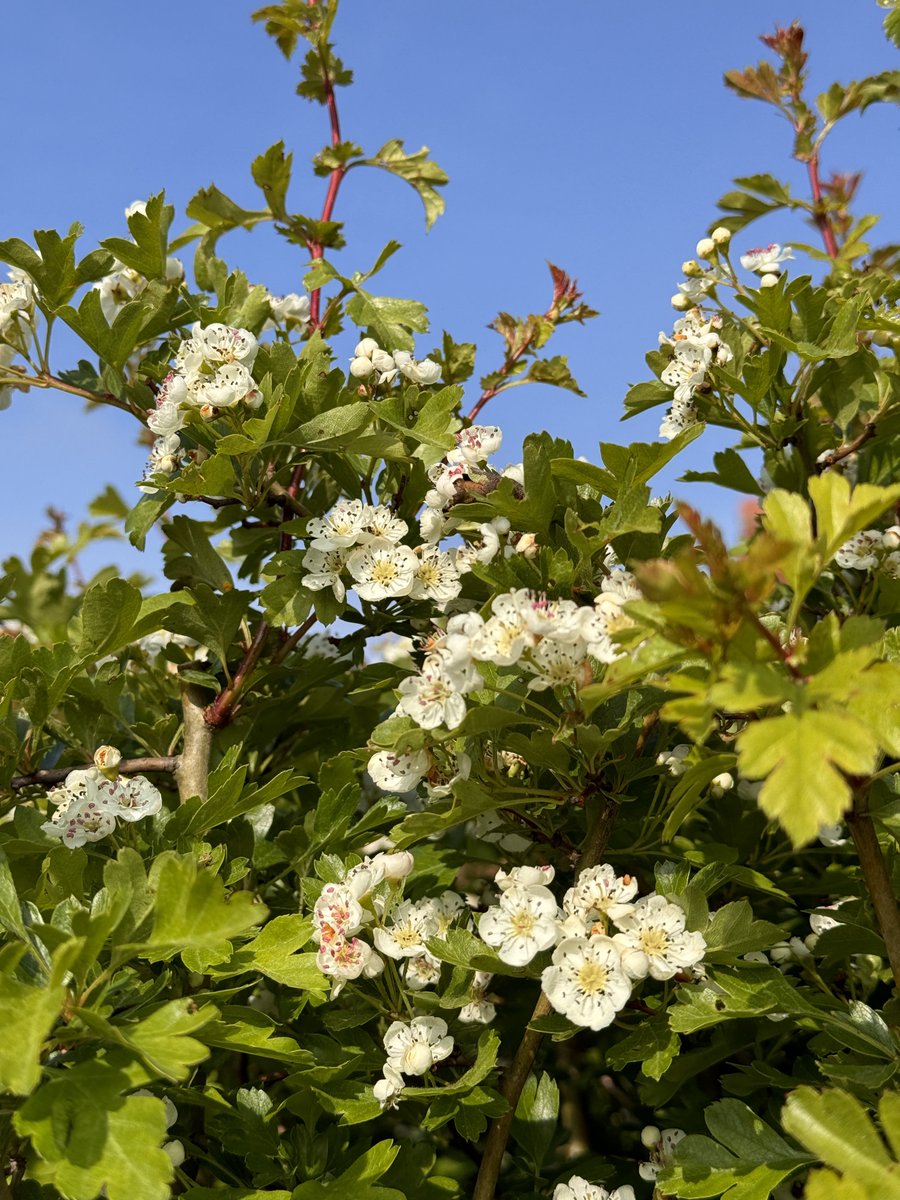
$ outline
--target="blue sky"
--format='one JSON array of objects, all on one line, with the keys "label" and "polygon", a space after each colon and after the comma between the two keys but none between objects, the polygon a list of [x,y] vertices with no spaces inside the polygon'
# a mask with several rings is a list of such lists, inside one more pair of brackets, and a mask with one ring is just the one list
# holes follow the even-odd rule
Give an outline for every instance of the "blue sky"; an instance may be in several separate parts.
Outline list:
[{"label": "blue sky", "polygon": [[[601,319],[561,331],[555,352],[565,354],[588,399],[542,387],[516,389],[485,411],[507,434],[501,458],[515,461],[525,433],[545,427],[595,460],[599,441],[655,440],[660,411],[620,424],[626,387],[647,376],[642,356],[674,318],[668,299],[733,176],[769,170],[805,194],[805,171],[789,157],[789,129],[767,106],[740,100],[722,86],[722,72],[762,57],[757,35],[796,18],[806,27],[814,88],[898,66],[898,55],[881,33],[882,10],[871,0],[729,0],[609,5],[598,0],[456,0],[452,3],[344,0],[335,29],[336,48],[357,79],[339,95],[344,136],[372,150],[394,136],[415,150],[425,143],[451,177],[446,214],[427,236],[413,190],[380,172],[354,172],[344,184],[335,215],[346,223],[345,269],[365,268],[390,237],[405,246],[379,278],[385,294],[417,297],[430,307],[433,333],[419,342],[423,352],[438,342],[442,329],[479,344],[478,372],[492,370],[500,362],[499,339],[484,328],[498,310],[540,311],[548,299],[547,258],[574,274]],[[258,201],[248,170],[251,159],[282,137],[296,156],[292,208],[318,216],[325,184],[305,168],[310,156],[329,140],[324,111],[294,96],[298,68],[283,59],[241,2],[160,0],[150,7],[86,0],[76,5],[34,0],[4,12],[5,94],[17,102],[5,119],[0,235],[29,237],[32,228],[85,224],[84,252],[101,238],[125,233],[124,206],[164,187],[180,213],[195,190],[211,182],[250,208]],[[5,462],[0,481],[0,556],[28,550],[51,503],[77,519],[109,481],[130,499],[145,457],[127,415],[106,410],[86,416],[74,397],[31,391],[0,416]],[[877,106],[847,121],[826,146],[822,171],[865,169],[859,210],[884,213],[880,240],[899,241],[897,107]],[[299,290],[305,255],[265,231],[233,234],[220,244],[224,257],[275,292]],[[660,482],[734,529],[736,501],[707,487],[674,483],[684,469],[707,463],[723,438],[710,430]],[[814,239],[801,223],[775,217],[738,236],[737,246]],[[88,570],[110,560],[152,571],[133,551],[112,545],[85,556]],[[71,366],[74,343],[59,337],[53,366]]]}]

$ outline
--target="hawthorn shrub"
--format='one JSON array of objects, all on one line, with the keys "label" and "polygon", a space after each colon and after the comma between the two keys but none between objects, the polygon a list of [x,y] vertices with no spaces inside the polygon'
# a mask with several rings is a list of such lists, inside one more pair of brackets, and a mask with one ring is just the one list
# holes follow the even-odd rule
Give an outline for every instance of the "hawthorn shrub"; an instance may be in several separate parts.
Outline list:
[{"label": "hawthorn shrub", "polygon": [[[824,139],[845,116],[900,98],[898,70],[807,95],[803,31],[795,24],[765,37],[766,60],[725,77],[731,89],[786,116],[811,187],[803,198],[772,174],[738,179],[682,273],[673,327],[647,355],[648,376],[624,397],[627,413],[661,408],[659,443],[600,446],[601,465],[583,461],[549,432],[527,438],[521,463],[503,466],[501,430],[481,415],[489,402],[530,379],[578,392],[565,360],[546,349],[559,325],[594,317],[570,275],[554,266],[544,312],[497,316],[498,364],[472,386],[476,347],[446,334],[435,348],[422,302],[379,295],[375,277],[398,246],[392,241],[368,269],[344,275],[328,256],[344,244],[336,209],[344,176],[364,166],[387,170],[419,191],[429,226],[443,212],[443,170],[396,139],[366,151],[340,134],[337,94],[352,78],[330,42],[338,2],[285,0],[254,13],[286,57],[300,56],[300,94],[327,114],[332,138],[312,161],[327,190],[318,218],[291,208],[292,156],[279,142],[250,165],[256,191],[236,201],[212,185],[192,198],[182,233],[162,193],[127,209],[127,232],[82,255],[78,227],[0,243],[10,280],[0,285],[0,397],[47,386],[131,413],[150,449],[145,477],[127,500],[107,487],[75,541],[63,532],[4,564],[0,609],[0,1019],[0,1196],[28,1200],[259,1198],[648,1200],[658,1198],[885,1200],[900,1196],[898,1062],[900,759],[900,321],[897,247],[869,244],[876,218],[853,213],[857,176],[819,174]],[[713,423],[734,441],[684,480],[707,480],[748,499],[752,516],[737,547],[690,507],[652,495],[652,477]],[[222,235],[267,222],[309,261],[303,294],[274,296],[222,260]],[[83,585],[69,568],[79,547],[119,525],[138,548],[159,529],[167,588],[147,593],[109,568]],[[757,217],[796,210],[808,217],[817,245],[730,250]],[[58,374],[51,365],[52,332],[62,324],[83,340],[85,359]],[[342,329],[358,344],[348,365],[330,347]],[[885,12],[886,34],[900,44],[900,7]],[[178,256],[192,248],[192,282]]]}]

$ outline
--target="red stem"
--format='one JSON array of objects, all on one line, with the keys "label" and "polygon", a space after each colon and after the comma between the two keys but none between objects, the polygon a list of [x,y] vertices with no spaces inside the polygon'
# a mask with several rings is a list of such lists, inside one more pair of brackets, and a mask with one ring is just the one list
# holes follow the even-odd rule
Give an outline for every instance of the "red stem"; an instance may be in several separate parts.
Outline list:
[{"label": "red stem", "polygon": [[[330,124],[332,145],[337,146],[341,141],[341,130],[334,89],[323,60],[323,73]],[[323,222],[331,220],[338,192],[346,170],[342,165],[332,169],[320,219]],[[320,289],[315,289],[310,295],[310,330],[313,331],[320,326]],[[322,259],[323,255],[323,247],[320,242],[312,240],[307,243],[312,260]]]},{"label": "red stem", "polygon": [[807,166],[814,204],[818,207],[814,218],[822,236],[826,251],[832,260],[836,259],[838,252],[838,248],[834,232],[827,214],[819,209],[822,199],[822,192],[819,177],[819,168],[818,155],[816,151],[808,161]]}]

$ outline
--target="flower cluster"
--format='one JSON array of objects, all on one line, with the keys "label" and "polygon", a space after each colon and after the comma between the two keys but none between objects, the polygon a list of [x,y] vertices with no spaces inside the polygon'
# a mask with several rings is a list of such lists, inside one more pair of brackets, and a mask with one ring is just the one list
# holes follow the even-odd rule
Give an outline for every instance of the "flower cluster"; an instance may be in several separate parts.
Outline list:
[{"label": "flower cluster", "polygon": [[[34,315],[36,293],[32,279],[25,271],[14,268],[8,272],[9,283],[0,283],[0,373],[11,364],[18,353],[27,353],[33,335]],[[13,386],[0,383],[0,410],[7,408],[11,402]]]},{"label": "flower cluster", "polygon": [[101,747],[95,755],[95,765],[85,769],[70,771],[64,784],[48,791],[48,801],[57,807],[53,815],[41,828],[48,836],[60,839],[62,845],[74,850],[88,842],[96,842],[115,831],[118,820],[131,824],[159,812],[162,806],[161,793],[144,777],[139,775],[128,778],[117,774],[120,753],[112,747]]},{"label": "flower cluster", "polygon": [[410,352],[397,349],[391,354],[380,347],[374,339],[367,337],[357,344],[349,368],[351,376],[362,381],[372,381],[376,387],[393,381],[399,374],[415,384],[432,385],[440,379],[441,365],[429,359],[416,360]]},{"label": "flower cluster", "polygon": [[172,475],[180,468],[182,450],[179,434],[193,415],[207,422],[238,406],[253,410],[261,405],[262,397],[250,373],[259,348],[257,338],[247,330],[214,323],[204,327],[197,321],[192,328],[191,336],[181,342],[175,356],[176,368],[166,376],[157,394],[155,408],[147,417],[147,425],[156,436],[145,474],[150,477],[157,473]]},{"label": "flower cluster", "polygon": [[[480,918],[478,934],[508,965],[524,967],[539,953],[555,946],[550,964],[542,973],[542,987],[553,1008],[576,1024],[596,1030],[607,1027],[629,999],[635,983],[648,977],[665,982],[701,962],[706,946],[702,933],[687,930],[684,909],[653,892],[637,900],[637,882],[629,875],[618,877],[611,865],[605,864],[583,870],[572,887],[566,892],[561,909],[549,887],[554,877],[553,867],[517,867],[507,873],[498,871],[499,901]],[[617,932],[609,934],[611,924]]]},{"label": "flower cluster", "polygon": [[693,308],[674,324],[672,335],[659,334],[659,345],[672,347],[673,356],[661,375],[662,382],[674,388],[673,404],[660,426],[660,437],[670,440],[700,419],[693,401],[694,393],[705,384],[710,365],[726,365],[733,357],[731,350],[720,338],[721,318],[717,315],[707,317],[699,308]]},{"label": "flower cluster", "polygon": [[420,545],[415,549],[402,542],[409,526],[386,506],[365,504],[359,500],[339,502],[324,518],[312,518],[307,525],[308,548],[302,561],[307,573],[301,581],[307,589],[315,591],[330,587],[338,600],[343,600],[347,590],[346,575],[360,599],[375,602],[391,598],[409,597],[418,600],[432,600],[439,608],[458,595],[461,585],[453,554],[430,545]]},{"label": "flower cluster", "polygon": [[594,678],[593,660],[610,664],[622,653],[612,640],[615,633],[631,625],[623,606],[640,595],[632,577],[627,571],[613,571],[592,606],[583,606],[566,599],[551,599],[523,588],[494,597],[488,619],[475,612],[454,615],[448,619],[445,631],[436,632],[419,673],[401,682],[397,714],[410,716],[422,729],[457,728],[466,716],[465,695],[484,686],[477,663],[490,663],[499,667],[522,667],[530,676],[528,690],[536,691],[560,687],[583,687]]},{"label": "flower cluster", "polygon": [[900,525],[893,525],[884,531],[877,529],[868,529],[859,532],[842,545],[835,555],[835,562],[843,569],[852,569],[864,571],[876,570],[891,578],[900,578]]}]

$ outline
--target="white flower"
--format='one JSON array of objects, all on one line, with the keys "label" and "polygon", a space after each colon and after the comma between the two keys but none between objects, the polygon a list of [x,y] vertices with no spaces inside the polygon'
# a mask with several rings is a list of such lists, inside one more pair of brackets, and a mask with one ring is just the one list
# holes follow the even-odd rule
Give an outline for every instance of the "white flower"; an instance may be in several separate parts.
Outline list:
[{"label": "white flower", "polygon": [[657,980],[668,980],[681,971],[689,970],[702,960],[706,947],[702,933],[685,931],[685,910],[654,893],[637,901],[631,911],[615,920],[619,930],[613,939],[621,954],[624,970],[634,979],[641,979],[648,975]]},{"label": "white flower", "polygon": [[131,823],[156,814],[162,809],[162,797],[157,788],[145,777],[138,775],[128,779],[121,778],[112,786],[116,789],[110,795],[115,804],[115,813],[121,820]]},{"label": "white flower", "polygon": [[324,945],[337,940],[347,940],[359,931],[367,918],[352,888],[347,884],[327,883],[315,903],[313,911],[314,939]]},{"label": "white flower", "polygon": [[458,727],[465,718],[466,706],[464,697],[452,687],[451,682],[439,658],[432,654],[426,661],[420,674],[403,680],[399,687],[401,698],[397,706],[397,713],[409,716],[423,729],[433,729],[442,725],[451,730]]},{"label": "white flower", "polygon": [[394,959],[419,957],[425,954],[427,940],[436,935],[438,924],[436,916],[430,907],[424,902],[415,903],[409,900],[404,900],[393,914],[393,920],[391,926],[375,928],[373,935],[375,943],[382,954]]},{"label": "white flower", "polygon": [[115,779],[118,774],[118,768],[122,758],[121,751],[111,745],[102,745],[94,752],[93,763],[98,770],[108,778]]},{"label": "white flower", "polygon": [[310,317],[310,301],[307,295],[300,296],[294,292],[283,296],[269,295],[270,318],[266,322],[263,328],[267,330],[274,328],[276,324],[281,324],[289,328],[296,328],[303,330],[308,325]]},{"label": "white flower", "polygon": [[362,534],[359,540],[364,543],[376,540],[385,540],[398,544],[409,530],[406,522],[395,515],[393,511],[387,506],[379,505],[366,507],[363,512]]},{"label": "white flower", "polygon": [[470,756],[464,752],[459,751],[450,756],[445,766],[433,766],[428,775],[425,783],[426,793],[429,799],[433,800],[452,795],[455,783],[469,778],[471,771],[472,761]]},{"label": "white flower", "polygon": [[564,939],[553,953],[552,962],[542,973],[543,990],[554,1009],[569,1018],[573,1023],[596,1030],[607,1027],[624,1006],[631,994],[631,982],[623,967],[617,947],[611,939],[602,935],[595,935],[589,938],[578,937]]},{"label": "white flower", "polygon": [[405,545],[397,545],[385,538],[377,538],[352,552],[347,561],[347,569],[353,578],[356,592],[362,600],[373,601],[409,595],[412,589],[418,561],[413,550]]},{"label": "white flower", "polygon": [[107,322],[112,325],[117,315],[125,305],[136,298],[147,286],[146,278],[131,268],[123,267],[93,284],[93,290],[98,292],[101,310]]},{"label": "white flower", "polygon": [[449,890],[445,890],[440,897],[428,897],[419,902],[420,907],[428,911],[436,922],[436,928],[434,936],[441,940],[445,940],[448,932],[457,916],[466,908],[465,900],[459,893]]},{"label": "white flower", "polygon": [[445,532],[445,520],[441,508],[425,505],[419,518],[419,525],[420,535],[425,543],[438,543]]},{"label": "white flower", "polygon": [[567,1183],[557,1185],[553,1194],[553,1200],[635,1200],[634,1192],[630,1185],[623,1185],[610,1192],[602,1186],[592,1184],[580,1176],[572,1176]]},{"label": "white flower", "polygon": [[850,839],[847,835],[844,826],[840,823],[829,825],[824,825],[820,827],[817,833],[817,837],[821,844],[829,848],[836,848],[847,844]]},{"label": "white flower", "polygon": [[659,431],[659,436],[665,440],[672,440],[681,433],[699,423],[701,419],[697,410],[691,402],[675,402],[662,420]]},{"label": "white flower", "polygon": [[146,420],[149,429],[159,437],[166,437],[177,433],[185,426],[185,419],[183,411],[173,399],[163,398],[164,393],[159,394],[156,408],[148,413]]},{"label": "white flower", "polygon": [[476,553],[476,560],[485,565],[491,562],[501,550],[501,538],[505,538],[510,529],[510,521],[504,517],[495,517],[489,522],[480,524],[478,528],[482,539],[482,544]]},{"label": "white flower", "polygon": [[435,383],[440,378],[441,368],[439,364],[427,358],[417,362],[409,351],[395,350],[392,357],[401,374],[414,383],[428,385]]},{"label": "white flower", "polygon": [[788,259],[793,259],[791,247],[782,248],[779,244],[773,243],[765,247],[758,247],[750,250],[740,256],[740,263],[743,268],[761,275],[771,274],[780,275],[779,264]]},{"label": "white flower", "polygon": [[302,578],[301,584],[309,590],[316,591],[331,587],[337,601],[344,601],[346,588],[340,577],[347,561],[348,551],[341,549],[322,551],[310,548],[304,554],[302,565],[310,572]]},{"label": "white flower", "polygon": [[666,767],[670,775],[678,778],[687,771],[688,767],[684,761],[691,751],[691,746],[687,744],[678,744],[669,751],[661,752],[657,757],[656,764]]},{"label": "white flower", "polygon": [[463,463],[473,466],[483,463],[501,447],[503,434],[498,426],[473,425],[456,433],[457,448],[447,454],[447,461],[451,463]]},{"label": "white flower", "polygon": [[198,321],[192,328],[192,337],[200,354],[205,362],[212,365],[229,364],[240,364],[249,371],[255,360],[259,348],[256,336],[244,329],[231,327],[220,323],[213,323],[202,329]]},{"label": "white flower", "polygon": [[678,292],[690,306],[698,304],[705,298],[706,294],[713,286],[713,281],[706,278],[690,278],[684,282],[677,284]]},{"label": "white flower", "polygon": [[154,474],[158,473],[170,476],[177,472],[181,464],[181,441],[177,434],[169,434],[155,439],[145,469],[145,477],[149,478]]},{"label": "white flower", "polygon": [[373,1088],[374,1097],[380,1104],[382,1108],[396,1107],[398,1097],[404,1086],[403,1076],[393,1063],[389,1060],[383,1068],[383,1078],[376,1082]]},{"label": "white flower", "polygon": [[702,239],[697,243],[696,250],[698,257],[709,259],[716,254],[717,247],[715,242],[710,236]]},{"label": "white flower", "polygon": [[584,645],[570,644],[544,638],[531,653],[531,658],[525,665],[537,676],[528,682],[528,690],[540,691],[550,688],[576,685],[584,686],[592,680],[593,674]]},{"label": "white flower", "polygon": [[826,914],[839,910],[842,905],[852,901],[856,897],[843,897],[834,904],[821,906],[818,910],[810,915],[809,922],[812,933],[818,936],[830,929],[838,928],[843,922]]},{"label": "white flower", "polygon": [[499,903],[482,915],[478,928],[479,935],[487,944],[495,948],[501,961],[514,966],[526,966],[538,953],[551,947],[557,939],[558,919],[558,906],[551,892],[545,888],[513,886],[501,894]]},{"label": "white flower", "polygon": [[734,788],[735,784],[733,776],[728,772],[721,772],[711,780],[710,787],[713,795],[717,797],[721,797]]},{"label": "white flower", "polygon": [[437,1063],[448,1057],[453,1049],[453,1038],[447,1035],[447,1023],[441,1019],[427,1016],[416,1016],[408,1023],[400,1021],[393,1022],[384,1035],[383,1044],[388,1056],[388,1063],[404,1075],[423,1075]]},{"label": "white flower", "polygon": [[380,973],[384,967],[383,961],[372,949],[369,945],[358,938],[346,939],[338,936],[320,944],[316,959],[317,965],[324,974],[332,978],[332,998],[337,995],[346,981],[361,977],[372,978]]},{"label": "white flower", "polygon": [[350,366],[350,373],[353,377],[364,379],[374,374],[376,385],[387,382],[391,382],[395,377],[398,369],[392,356],[378,346],[374,339],[365,338],[357,345]]},{"label": "white flower", "polygon": [[645,1147],[651,1151],[651,1161],[639,1163],[639,1173],[641,1178],[649,1182],[655,1182],[661,1169],[671,1166],[674,1161],[674,1149],[686,1135],[684,1129],[670,1128],[660,1131],[656,1126],[647,1126],[642,1130],[641,1139]]},{"label": "white flower", "polygon": [[568,917],[575,917],[583,923],[585,933],[593,932],[593,926],[599,922],[605,927],[608,920],[616,920],[631,911],[637,891],[637,882],[635,878],[627,874],[619,878],[610,864],[603,864],[587,868],[580,873],[573,887],[566,892],[563,902],[563,910]]},{"label": "white flower", "polygon": [[311,518],[307,523],[307,537],[313,539],[310,543],[311,548],[321,551],[350,547],[358,542],[363,529],[364,516],[366,509],[361,500],[340,501],[327,515],[321,518]]},{"label": "white flower", "polygon": [[389,853],[381,852],[376,854],[371,861],[372,868],[380,871],[383,878],[393,881],[397,881],[407,877],[412,871],[415,865],[412,853],[408,851],[398,851]]},{"label": "white flower", "polygon": [[430,756],[426,750],[411,751],[404,754],[400,754],[386,750],[377,752],[368,761],[367,770],[374,783],[380,790],[401,793],[412,791],[428,771],[430,763]]},{"label": "white flower", "polygon": [[211,374],[193,372],[187,378],[187,403],[198,410],[204,418],[209,419],[216,416],[218,410],[233,408],[242,402],[254,407],[259,394],[248,368],[240,362],[225,362]]},{"label": "white flower", "polygon": [[528,866],[513,867],[509,872],[500,867],[497,871],[493,882],[502,892],[516,886],[524,888],[538,887],[545,891],[556,875],[553,865],[543,865],[538,867]]},{"label": "white flower", "polygon": [[420,991],[426,988],[435,986],[440,982],[441,968],[440,960],[426,952],[421,956],[407,959],[404,974],[404,980],[408,988],[413,991]]},{"label": "white flower", "polygon": [[731,232],[727,227],[719,226],[712,231],[711,237],[716,246],[727,245],[730,241],[732,236]]},{"label": "white flower", "polygon": [[71,849],[78,848],[89,842],[97,842],[114,831],[116,827],[116,819],[108,795],[95,780],[88,780],[84,796],[73,796],[68,804],[61,805],[50,821],[44,823],[41,828],[49,836],[59,838],[62,844]]},{"label": "white flower", "polygon": [[878,551],[882,549],[884,544],[882,531],[876,529],[862,530],[845,542],[835,554],[835,560],[840,567],[846,569],[868,570],[877,567],[879,560]]},{"label": "white flower", "polygon": [[485,998],[485,992],[493,977],[490,972],[476,971],[471,988],[472,999],[459,1011],[458,1018],[462,1023],[481,1024],[486,1025],[491,1023],[496,1015],[496,1006]]},{"label": "white flower", "polygon": [[660,377],[662,382],[675,389],[674,401],[684,403],[689,402],[697,388],[703,384],[711,357],[711,353],[707,348],[693,343],[683,342],[678,346],[676,354],[663,370]]},{"label": "white flower", "polygon": [[410,595],[414,599],[426,599],[434,601],[437,606],[444,606],[459,594],[462,587],[459,575],[449,554],[440,550],[437,546],[422,547]]}]

